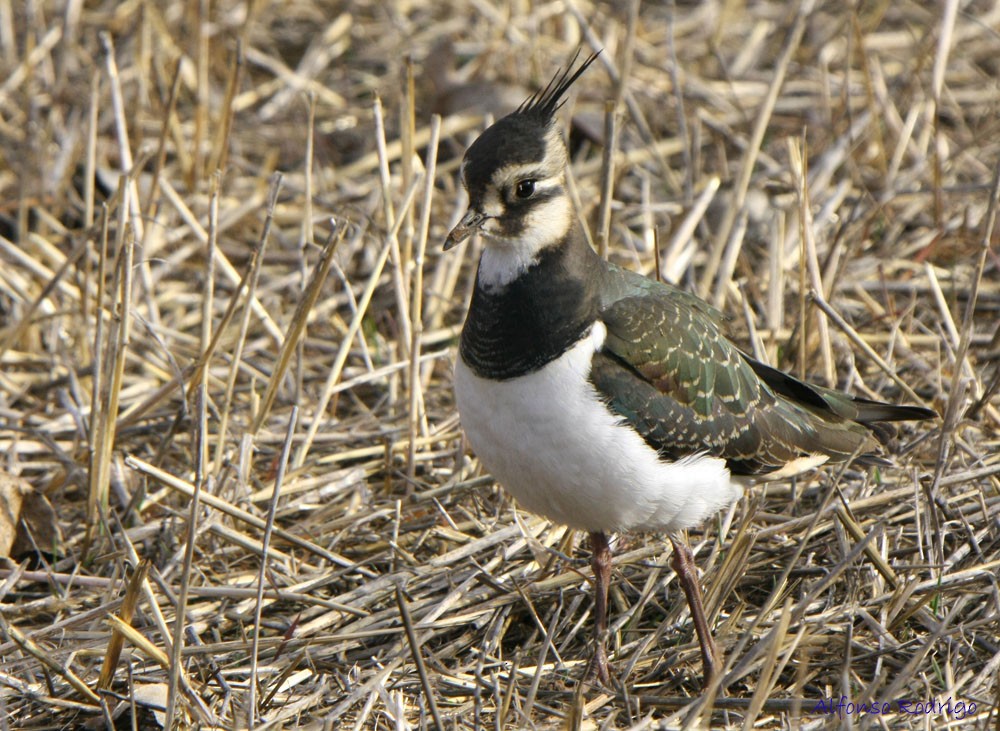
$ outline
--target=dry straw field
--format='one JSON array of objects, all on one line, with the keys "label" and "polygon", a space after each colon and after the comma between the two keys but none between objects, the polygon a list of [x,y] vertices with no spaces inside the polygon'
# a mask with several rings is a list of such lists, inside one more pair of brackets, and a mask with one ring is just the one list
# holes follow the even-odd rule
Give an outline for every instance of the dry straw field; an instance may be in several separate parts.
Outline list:
[{"label": "dry straw field", "polygon": [[[158,728],[293,729],[999,728],[1000,620],[1000,398],[1000,260],[996,244],[1000,124],[1000,5],[989,0],[867,3],[716,0],[698,2],[289,0],[285,2],[0,1],[0,513],[22,512],[20,547],[0,566],[0,728]],[[465,448],[450,386],[455,345],[470,293],[480,241],[443,254],[442,238],[465,208],[456,173],[462,149],[486,123],[545,82],[578,49],[604,49],[561,113],[573,150],[573,191],[581,223],[616,262],[692,289],[724,309],[733,339],[775,365],[863,396],[934,407],[941,419],[902,426],[893,438],[891,467],[831,469],[752,488],[732,510],[688,534],[705,581],[710,618],[727,661],[723,682],[703,693],[698,645],[662,536],[619,536],[611,602],[614,689],[581,684],[591,624],[590,569],[578,535],[517,509]]]}]

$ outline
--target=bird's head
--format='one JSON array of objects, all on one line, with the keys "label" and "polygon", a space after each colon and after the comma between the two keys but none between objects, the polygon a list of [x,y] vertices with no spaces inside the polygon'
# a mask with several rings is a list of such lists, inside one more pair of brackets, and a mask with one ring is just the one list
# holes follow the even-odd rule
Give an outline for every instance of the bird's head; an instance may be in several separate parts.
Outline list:
[{"label": "bird's head", "polygon": [[555,121],[555,114],[564,102],[562,96],[596,58],[596,53],[589,57],[574,71],[575,58],[542,89],[529,98],[515,111],[501,119],[484,131],[466,151],[461,167],[461,178],[469,197],[469,209],[447,237],[444,248],[450,249],[478,230],[486,236],[487,245],[523,249],[525,253],[538,251],[564,237],[572,222],[572,207],[565,188],[568,154]]}]

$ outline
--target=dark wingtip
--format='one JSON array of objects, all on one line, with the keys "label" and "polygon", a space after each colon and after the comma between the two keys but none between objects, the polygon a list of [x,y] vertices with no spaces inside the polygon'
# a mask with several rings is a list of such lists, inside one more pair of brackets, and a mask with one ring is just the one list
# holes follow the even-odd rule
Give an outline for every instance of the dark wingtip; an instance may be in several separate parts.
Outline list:
[{"label": "dark wingtip", "polygon": [[544,88],[538,91],[530,97],[515,111],[519,114],[537,116],[547,123],[553,118],[555,113],[566,101],[561,98],[571,86],[596,59],[600,55],[601,50],[594,52],[573,72],[573,68],[580,54],[580,49],[577,50],[567,66],[553,77]]},{"label": "dark wingtip", "polygon": [[860,404],[858,421],[872,432],[878,442],[885,447],[890,448],[897,435],[897,430],[893,422],[906,421],[917,421],[938,418],[938,413],[931,409],[910,405],[894,405],[877,402],[863,402]]},{"label": "dark wingtip", "polygon": [[853,403],[858,409],[858,415],[856,421],[868,425],[873,422],[914,421],[933,419],[940,415],[935,411],[921,406],[888,404],[855,397]]}]

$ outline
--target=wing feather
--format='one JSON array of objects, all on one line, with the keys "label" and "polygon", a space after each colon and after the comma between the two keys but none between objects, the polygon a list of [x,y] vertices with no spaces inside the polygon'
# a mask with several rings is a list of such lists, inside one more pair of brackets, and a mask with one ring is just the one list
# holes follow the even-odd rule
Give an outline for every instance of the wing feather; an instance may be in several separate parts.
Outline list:
[{"label": "wing feather", "polygon": [[748,358],[722,334],[716,312],[707,306],[694,307],[692,295],[678,296],[681,291],[645,279],[650,284],[623,288],[625,295],[606,303],[599,314],[608,331],[602,351],[595,356],[590,379],[612,408],[666,458],[676,459],[700,452],[725,458],[735,473],[758,474],[774,471],[802,457],[821,455],[843,460],[860,449],[864,453],[878,448],[868,429],[830,407],[822,392]]}]

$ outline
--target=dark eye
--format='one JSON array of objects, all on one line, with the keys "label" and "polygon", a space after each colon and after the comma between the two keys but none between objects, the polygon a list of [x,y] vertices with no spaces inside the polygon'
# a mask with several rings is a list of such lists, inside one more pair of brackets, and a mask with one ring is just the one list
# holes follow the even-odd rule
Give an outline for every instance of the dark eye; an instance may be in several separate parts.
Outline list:
[{"label": "dark eye", "polygon": [[535,191],[535,181],[530,179],[520,180],[516,185],[515,192],[516,197],[523,200],[531,197]]}]

